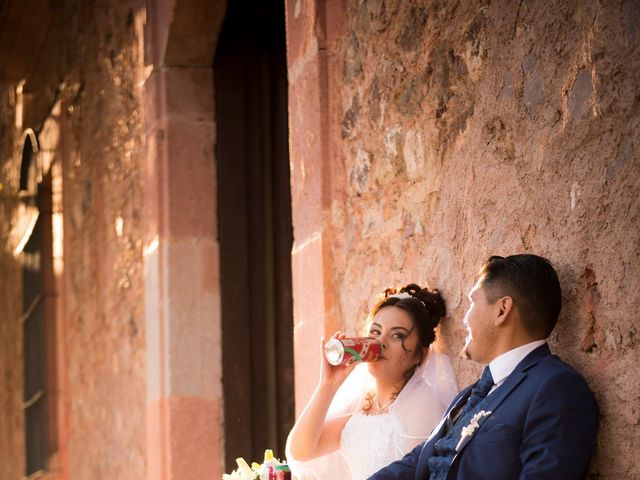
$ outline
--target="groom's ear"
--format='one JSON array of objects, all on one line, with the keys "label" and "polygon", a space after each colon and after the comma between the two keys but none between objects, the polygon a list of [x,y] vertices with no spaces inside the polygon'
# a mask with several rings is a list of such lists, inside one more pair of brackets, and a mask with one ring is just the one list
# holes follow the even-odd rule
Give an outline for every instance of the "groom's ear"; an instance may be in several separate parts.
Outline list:
[{"label": "groom's ear", "polygon": [[494,326],[500,326],[504,324],[509,316],[512,312],[514,308],[513,298],[509,296],[505,296],[500,298],[495,302],[496,310],[496,315],[494,318]]}]

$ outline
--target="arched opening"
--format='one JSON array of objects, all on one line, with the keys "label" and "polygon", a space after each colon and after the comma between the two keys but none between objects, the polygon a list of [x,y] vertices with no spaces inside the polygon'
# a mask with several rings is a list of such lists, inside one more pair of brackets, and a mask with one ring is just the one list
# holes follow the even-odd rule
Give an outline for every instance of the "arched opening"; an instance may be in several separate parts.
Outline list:
[{"label": "arched opening", "polygon": [[27,197],[34,201],[37,191],[37,185],[39,181],[39,171],[37,161],[37,153],[39,149],[36,135],[33,130],[27,129],[24,134],[19,184],[19,192],[24,202]]}]

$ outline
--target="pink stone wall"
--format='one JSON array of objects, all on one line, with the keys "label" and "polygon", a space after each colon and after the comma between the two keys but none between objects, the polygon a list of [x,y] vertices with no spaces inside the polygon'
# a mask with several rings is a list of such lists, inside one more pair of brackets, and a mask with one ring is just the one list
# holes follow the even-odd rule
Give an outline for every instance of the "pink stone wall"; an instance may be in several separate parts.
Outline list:
[{"label": "pink stone wall", "polygon": [[599,449],[590,471],[591,478],[634,478],[640,474],[639,456],[640,386],[636,366],[640,360],[636,306],[640,299],[640,128],[640,10],[635,2],[525,2],[507,1],[436,2],[385,0],[365,2],[286,2],[289,53],[292,177],[295,246],[293,255],[296,340],[297,410],[303,406],[316,379],[317,357],[306,352],[322,332],[339,325],[353,334],[359,331],[375,294],[388,286],[414,281],[442,289],[450,313],[442,323],[439,344],[452,355],[461,387],[476,378],[480,368],[458,357],[465,335],[461,321],[467,306],[466,296],[480,263],[489,255],[534,252],[548,257],[559,270],[564,293],[562,320],[550,340],[553,350],[584,373],[597,397],[602,413]]},{"label": "pink stone wall", "polygon": [[22,279],[22,270],[13,253],[13,246],[10,240],[14,224],[14,212],[18,205],[17,196],[20,169],[18,164],[8,161],[16,151],[18,139],[15,130],[16,99],[15,88],[9,85],[0,85],[0,208],[0,306],[0,373],[0,393],[0,436],[0,452],[3,459],[14,459],[14,461],[0,461],[0,478],[21,478],[24,459],[24,445],[22,437],[14,434],[24,427],[22,404],[23,399],[22,336],[22,326],[19,320],[22,315],[21,287]]},{"label": "pink stone wall", "polygon": [[84,3],[73,4],[65,30],[66,45],[74,45],[66,51],[68,69],[62,94],[61,126],[62,130],[65,298],[65,340],[67,384],[68,462],[69,478],[145,478],[146,470],[144,278],[142,264],[143,237],[142,142],[142,131],[140,78],[142,33],[136,24],[137,9],[133,3],[122,2]]},{"label": "pink stone wall", "polygon": [[[56,429],[51,431],[59,448],[48,460],[47,479],[80,478],[145,478],[146,470],[144,282],[142,272],[142,215],[140,77],[142,31],[135,22],[139,7],[125,3],[96,5],[77,1],[58,13],[65,18],[64,44],[68,48],[59,57],[38,59],[57,70],[64,64],[65,78],[30,79],[29,89],[21,97],[23,109],[17,103],[14,84],[2,90],[0,166],[2,172],[0,197],[2,257],[0,261],[2,294],[0,369],[3,378],[0,431],[0,478],[22,478],[24,471],[24,441],[22,399],[22,374],[21,277],[13,253],[21,213],[17,196],[20,155],[10,144],[27,126],[37,131],[41,149],[38,160],[46,171],[54,171],[54,210],[61,213],[65,239],[53,248],[57,273],[56,324],[49,341],[55,348],[55,362],[49,365],[50,378],[56,378],[55,393],[58,399],[48,413]],[[49,87],[58,87],[57,99]],[[56,239],[63,233],[58,227]]]}]

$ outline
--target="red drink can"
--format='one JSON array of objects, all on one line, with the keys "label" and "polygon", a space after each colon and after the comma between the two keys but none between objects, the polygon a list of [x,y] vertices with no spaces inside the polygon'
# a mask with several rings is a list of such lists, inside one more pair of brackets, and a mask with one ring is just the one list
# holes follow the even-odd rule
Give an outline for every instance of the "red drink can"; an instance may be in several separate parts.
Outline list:
[{"label": "red drink can", "polygon": [[291,480],[291,473],[288,465],[285,464],[281,465],[264,465],[260,478],[262,480]]},{"label": "red drink can", "polygon": [[362,362],[372,362],[378,360],[382,353],[382,345],[380,341],[374,338],[368,337],[352,337],[354,338],[333,339],[326,343],[325,348],[325,356],[328,362],[333,365],[349,365],[355,361]]}]

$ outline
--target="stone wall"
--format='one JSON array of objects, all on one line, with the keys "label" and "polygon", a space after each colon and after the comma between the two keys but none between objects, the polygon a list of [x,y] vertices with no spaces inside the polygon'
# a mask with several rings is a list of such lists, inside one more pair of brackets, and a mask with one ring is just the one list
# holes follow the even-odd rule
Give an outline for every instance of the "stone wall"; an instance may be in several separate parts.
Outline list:
[{"label": "stone wall", "polygon": [[[475,1],[467,2],[377,0],[362,2],[318,2],[316,10],[306,2],[287,2],[292,139],[292,191],[294,202],[294,301],[296,305],[296,356],[297,382],[305,391],[297,396],[298,410],[306,399],[317,361],[306,338],[322,333],[308,321],[321,311],[325,335],[338,324],[351,333],[359,332],[376,293],[389,286],[415,282],[442,289],[450,312],[441,325],[439,345],[451,354],[461,387],[475,379],[480,369],[459,357],[466,333],[462,325],[469,290],[480,263],[490,255],[532,252],[548,257],[558,268],[565,297],[561,320],[550,341],[553,350],[584,374],[598,398],[602,414],[599,447],[590,472],[591,478],[633,478],[640,474],[638,422],[640,391],[636,366],[640,358],[636,307],[640,299],[640,160],[640,46],[640,9],[637,2],[560,2]],[[302,297],[315,284],[322,300],[319,306]]]},{"label": "stone wall", "polygon": [[66,75],[62,92],[61,125],[63,132],[63,169],[66,362],[68,426],[71,432],[68,442],[68,466],[70,478],[144,478],[146,473],[144,284],[142,252],[143,220],[141,86],[142,32],[136,25],[136,9],[131,2],[74,2],[67,5],[65,35]]},{"label": "stone wall", "polygon": [[[48,460],[52,478],[144,478],[146,474],[145,371],[145,330],[142,261],[142,162],[141,105],[142,24],[136,21],[137,6],[132,2],[66,2],[59,14],[65,21],[60,56],[38,59],[53,72],[64,71],[63,77],[27,78],[27,89],[22,96],[16,94],[16,85],[3,86],[0,113],[1,156],[0,161],[0,202],[2,311],[0,315],[2,391],[9,393],[0,400],[1,423],[0,434],[0,478],[19,478],[23,475],[24,455],[22,396],[22,346],[20,268],[14,255],[16,222],[21,220],[17,195],[21,153],[14,146],[24,128],[33,128],[38,134],[43,172],[54,171],[54,190],[63,194],[54,198],[55,209],[62,209],[64,244],[54,247],[54,255],[65,254],[56,265],[59,280],[56,330],[51,332],[56,350],[56,393],[60,395],[59,410],[48,413],[57,420],[56,432],[61,450]],[[22,99],[23,111],[16,103],[17,97]]]},{"label": "stone wall", "polygon": [[14,86],[2,85],[0,89],[0,149],[2,157],[0,157],[0,306],[0,373],[0,391],[5,392],[0,397],[0,439],[0,448],[3,458],[16,459],[12,462],[0,460],[0,478],[21,478],[23,472],[21,468],[24,460],[24,447],[23,438],[14,433],[23,429],[23,411],[21,407],[23,399],[22,328],[20,321],[22,310],[21,294],[22,274],[21,268],[13,253],[14,247],[11,241],[11,234],[14,223],[14,213],[18,203],[17,198],[20,169],[19,163],[7,161],[16,150],[16,94]]}]

